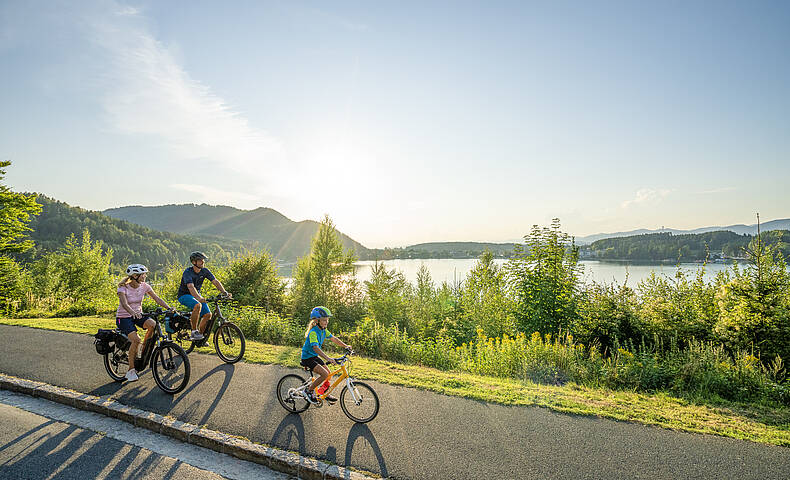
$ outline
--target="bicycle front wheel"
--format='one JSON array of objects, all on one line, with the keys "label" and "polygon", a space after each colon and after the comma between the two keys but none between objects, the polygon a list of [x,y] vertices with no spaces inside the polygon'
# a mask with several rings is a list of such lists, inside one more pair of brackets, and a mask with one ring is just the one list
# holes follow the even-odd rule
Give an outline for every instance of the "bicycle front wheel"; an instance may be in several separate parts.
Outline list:
[{"label": "bicycle front wheel", "polygon": [[172,394],[178,393],[184,389],[188,383],[190,376],[190,364],[186,353],[181,347],[171,342],[164,342],[154,350],[152,358],[152,370],[153,376],[159,388],[167,393]]},{"label": "bicycle front wheel", "polygon": [[221,325],[216,331],[214,335],[214,343],[215,349],[219,357],[225,362],[231,364],[238,362],[244,355],[246,344],[244,336],[240,328],[231,322],[228,322]]},{"label": "bicycle front wheel", "polygon": [[104,365],[107,372],[114,381],[119,382],[125,380],[125,374],[128,367],[128,355],[127,351],[122,350],[114,346],[111,352],[104,355]]},{"label": "bicycle front wheel", "polygon": [[[379,409],[379,399],[373,388],[364,383],[354,381],[344,387],[340,395],[340,401],[341,407],[346,416],[352,420],[359,423],[366,423],[372,420],[377,416]],[[350,385],[353,390],[348,390]]]},{"label": "bicycle front wheel", "polygon": [[299,393],[296,390],[306,384],[307,380],[296,374],[289,374],[282,377],[277,384],[277,398],[281,405],[288,411],[292,413],[300,413],[306,410],[311,404]]}]

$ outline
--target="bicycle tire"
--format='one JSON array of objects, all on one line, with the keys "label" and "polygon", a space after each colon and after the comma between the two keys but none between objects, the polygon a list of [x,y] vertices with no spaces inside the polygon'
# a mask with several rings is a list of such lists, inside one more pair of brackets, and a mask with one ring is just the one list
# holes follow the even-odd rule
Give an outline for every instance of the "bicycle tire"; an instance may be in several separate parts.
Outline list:
[{"label": "bicycle tire", "polygon": [[[230,322],[226,322],[219,327],[214,334],[214,344],[215,350],[220,358],[225,362],[229,364],[235,363],[242,359],[246,348],[246,341],[243,333],[238,326]],[[221,347],[227,349],[224,353]],[[238,347],[233,346],[238,345]]]},{"label": "bicycle tire", "polygon": [[289,374],[282,377],[278,382],[276,391],[278,400],[283,408],[292,413],[299,413],[303,412],[309,408],[310,404],[306,399],[300,398],[293,398],[288,395],[288,390],[292,388],[297,388],[305,384],[308,380],[296,374]]},{"label": "bicycle tire", "polygon": [[[358,423],[367,423],[374,419],[378,414],[380,405],[378,396],[372,387],[362,382],[352,381],[351,385],[356,389],[358,399],[361,395],[361,401],[359,405],[355,403],[347,385],[341,390],[340,399],[341,408],[348,418]],[[371,412],[362,417],[358,412],[364,403],[366,410],[370,404]],[[351,402],[347,404],[347,399]],[[353,414],[351,410],[354,410]]]},{"label": "bicycle tire", "polygon": [[[191,370],[189,359],[185,351],[178,345],[172,342],[163,342],[152,352],[151,365],[151,371],[158,387],[166,393],[173,394],[181,392],[187,385],[189,381]],[[173,372],[175,370],[179,370],[179,367],[183,367],[183,373]]]},{"label": "bicycle tire", "polygon": [[[104,365],[107,372],[112,379],[117,382],[121,382],[125,380],[125,371],[122,375],[118,371],[123,362],[117,361],[118,357],[123,355],[124,351],[117,348],[118,347],[113,346],[113,350],[104,355]],[[128,365],[128,360],[126,364]]]}]

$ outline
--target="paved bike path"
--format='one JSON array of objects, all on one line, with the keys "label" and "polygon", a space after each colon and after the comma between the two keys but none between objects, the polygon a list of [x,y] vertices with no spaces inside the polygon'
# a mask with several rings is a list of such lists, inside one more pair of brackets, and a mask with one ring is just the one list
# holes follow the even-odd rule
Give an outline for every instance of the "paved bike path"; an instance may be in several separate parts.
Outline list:
[{"label": "paved bike path", "polygon": [[123,403],[271,445],[342,465],[351,466],[394,478],[587,478],[672,479],[676,478],[755,479],[790,479],[790,449],[706,435],[691,434],[607,419],[561,414],[539,407],[509,407],[372,382],[382,402],[378,418],[366,425],[352,423],[336,405],[310,409],[301,415],[287,414],[277,402],[274,392],[278,379],[285,373],[299,370],[270,365],[224,364],[214,355],[191,354],[192,375],[186,391],[171,397],[157,388],[148,369],[135,384],[112,383],[92,345],[92,336],[0,325],[0,372],[97,395],[110,395]]}]

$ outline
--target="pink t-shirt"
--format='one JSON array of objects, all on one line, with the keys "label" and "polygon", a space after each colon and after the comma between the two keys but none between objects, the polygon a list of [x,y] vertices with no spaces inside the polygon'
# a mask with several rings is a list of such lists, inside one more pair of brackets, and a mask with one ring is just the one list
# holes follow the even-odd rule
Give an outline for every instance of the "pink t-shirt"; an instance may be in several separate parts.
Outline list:
[{"label": "pink t-shirt", "polygon": [[[136,288],[132,288],[130,284],[118,287],[117,292],[121,293],[125,293],[127,301],[132,310],[138,313],[142,313],[142,301],[147,292],[153,292],[152,286],[144,282]],[[133,316],[120,304],[117,313],[117,318],[128,318]]]}]

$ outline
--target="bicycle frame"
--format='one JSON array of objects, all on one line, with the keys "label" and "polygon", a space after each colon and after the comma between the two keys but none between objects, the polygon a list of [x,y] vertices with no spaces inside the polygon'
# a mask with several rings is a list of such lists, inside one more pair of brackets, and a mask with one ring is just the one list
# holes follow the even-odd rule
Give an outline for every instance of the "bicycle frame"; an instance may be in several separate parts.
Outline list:
[{"label": "bicycle frame", "polygon": [[[350,376],[346,367],[346,360],[344,359],[337,370],[331,372],[327,380],[331,379],[336,375],[340,374],[336,381],[330,385],[324,393],[316,396],[323,401],[333,390],[345,380],[346,380],[346,385],[350,392],[355,403],[359,404],[359,399],[357,395],[357,392],[353,385],[353,380]],[[309,385],[316,379],[313,375],[307,384]]]}]

